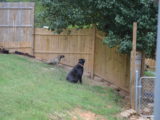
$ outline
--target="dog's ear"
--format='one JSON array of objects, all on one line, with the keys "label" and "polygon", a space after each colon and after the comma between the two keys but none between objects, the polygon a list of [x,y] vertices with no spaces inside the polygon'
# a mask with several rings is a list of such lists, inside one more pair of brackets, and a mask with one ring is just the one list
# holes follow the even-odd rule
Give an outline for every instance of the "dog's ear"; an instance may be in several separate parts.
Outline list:
[{"label": "dog's ear", "polygon": [[86,63],[85,62],[85,59],[79,59],[79,63],[82,64]]}]

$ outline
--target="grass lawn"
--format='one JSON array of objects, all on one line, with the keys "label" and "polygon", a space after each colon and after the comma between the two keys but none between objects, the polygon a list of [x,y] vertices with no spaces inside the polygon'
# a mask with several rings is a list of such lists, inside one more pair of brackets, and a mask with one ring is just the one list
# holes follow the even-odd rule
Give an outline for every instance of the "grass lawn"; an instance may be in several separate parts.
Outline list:
[{"label": "grass lawn", "polygon": [[84,111],[89,111],[98,115],[102,116],[107,120],[117,120],[116,115],[120,112],[122,108],[121,99],[112,89],[108,88],[95,86],[91,86],[86,84],[81,85],[79,84],[73,84],[69,83],[65,80],[66,72],[61,68],[54,67],[50,65],[45,64],[32,59],[26,58],[21,56],[0,54],[0,120],[85,120],[85,118],[81,118],[73,119],[73,116],[69,113],[74,113],[74,109],[81,109]]},{"label": "grass lawn", "polygon": [[155,71],[153,71],[147,70],[149,71],[145,71],[144,74],[146,76],[155,77]]}]

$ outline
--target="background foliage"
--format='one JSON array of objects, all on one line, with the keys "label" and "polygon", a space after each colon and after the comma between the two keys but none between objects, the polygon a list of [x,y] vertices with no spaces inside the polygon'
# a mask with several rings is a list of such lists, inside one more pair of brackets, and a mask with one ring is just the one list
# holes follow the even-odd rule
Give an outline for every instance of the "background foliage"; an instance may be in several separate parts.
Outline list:
[{"label": "background foliage", "polygon": [[94,24],[96,24],[97,28],[105,32],[107,37],[104,39],[104,43],[111,47],[118,47],[119,52],[124,53],[130,53],[132,45],[131,40],[132,42],[132,26],[133,22],[138,22],[137,43],[137,49],[141,51],[145,51],[147,57],[154,57],[155,53],[156,42],[156,38],[157,8],[152,0],[130,0],[132,1],[124,0],[111,0],[113,1],[107,0],[52,0],[40,0],[44,8],[43,12],[41,12],[41,15],[45,21],[46,25],[48,25],[51,30],[55,30],[59,32],[71,25],[73,26],[77,26],[80,28],[86,27],[86,26],[90,27]]}]

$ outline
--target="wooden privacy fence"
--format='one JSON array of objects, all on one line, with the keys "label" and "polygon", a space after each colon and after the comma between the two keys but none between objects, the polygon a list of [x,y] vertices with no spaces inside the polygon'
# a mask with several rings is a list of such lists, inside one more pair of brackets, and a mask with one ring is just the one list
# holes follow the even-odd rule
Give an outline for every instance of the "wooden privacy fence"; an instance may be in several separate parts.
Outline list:
[{"label": "wooden privacy fence", "polygon": [[34,3],[22,2],[1,2],[0,5],[0,47],[4,47],[14,51],[17,50],[24,52],[32,53],[33,32],[34,26]]},{"label": "wooden privacy fence", "polygon": [[100,32],[95,29],[71,30],[71,34],[68,34],[68,31],[64,31],[63,33],[59,34],[54,33],[46,29],[34,28],[34,3],[22,2],[10,3],[2,2],[0,5],[0,47],[4,47],[12,51],[19,50],[17,51],[26,52],[32,54],[34,54],[37,58],[45,60],[55,57],[58,55],[65,55],[65,57],[62,61],[62,63],[70,66],[74,66],[77,62],[80,57],[86,59],[85,67],[85,71],[92,75],[90,76],[97,75],[125,90],[129,91],[130,61],[129,56],[120,54],[117,52],[116,48],[109,48],[102,42],[104,35]]},{"label": "wooden privacy fence", "polygon": [[62,63],[70,66],[74,66],[77,62],[79,58],[85,58],[86,60],[85,67],[85,71],[90,73],[91,75],[94,74],[112,83],[113,83],[123,89],[129,91],[130,65],[130,57],[127,55],[121,54],[117,52],[116,48],[109,48],[104,44],[103,43],[103,37],[104,37],[103,33],[99,32],[94,29],[72,30],[70,34],[66,31],[60,34],[57,34],[47,30],[48,29],[37,28],[35,29],[34,50],[34,54],[37,58],[45,60],[55,57],[58,55],[65,55],[65,57],[62,61]]}]

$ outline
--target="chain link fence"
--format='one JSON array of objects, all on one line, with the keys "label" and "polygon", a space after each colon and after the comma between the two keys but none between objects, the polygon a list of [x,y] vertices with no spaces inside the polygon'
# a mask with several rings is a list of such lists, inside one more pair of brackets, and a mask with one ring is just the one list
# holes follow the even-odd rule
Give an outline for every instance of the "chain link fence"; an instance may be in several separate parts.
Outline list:
[{"label": "chain link fence", "polygon": [[145,117],[149,117],[153,118],[154,98],[154,87],[155,77],[141,77],[141,78],[136,80],[136,92],[135,90],[136,98],[136,109],[139,114]]}]

